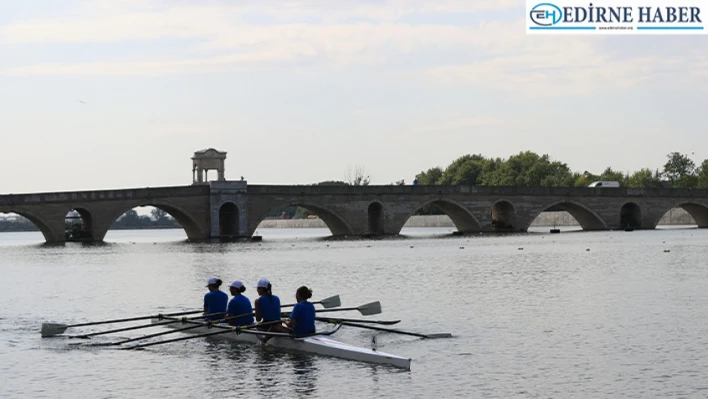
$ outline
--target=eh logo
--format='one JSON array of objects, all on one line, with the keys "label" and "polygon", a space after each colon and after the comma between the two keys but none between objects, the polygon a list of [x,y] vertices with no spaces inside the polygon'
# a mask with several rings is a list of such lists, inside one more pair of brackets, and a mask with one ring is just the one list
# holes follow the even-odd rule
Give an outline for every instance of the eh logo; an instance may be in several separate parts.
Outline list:
[{"label": "eh logo", "polygon": [[549,3],[539,3],[531,9],[530,13],[530,17],[533,22],[537,25],[544,26],[551,26],[561,21],[562,17],[562,13],[561,9],[557,6],[553,4]]}]

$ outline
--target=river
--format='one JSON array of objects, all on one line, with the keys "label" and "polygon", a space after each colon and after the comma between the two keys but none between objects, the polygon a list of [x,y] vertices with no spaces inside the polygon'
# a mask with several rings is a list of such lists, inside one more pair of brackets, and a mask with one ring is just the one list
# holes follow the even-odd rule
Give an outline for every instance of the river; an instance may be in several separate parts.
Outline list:
[{"label": "river", "polygon": [[[661,229],[652,231],[570,232],[549,235],[547,227],[524,234],[448,237],[449,228],[404,230],[405,238],[341,241],[326,239],[327,229],[260,229],[264,242],[209,244],[186,243],[183,230],[110,231],[104,245],[43,245],[40,233],[1,233],[0,241],[0,398],[113,398],[204,397],[291,398],[606,398],[708,397],[708,229]],[[133,352],[68,344],[77,340],[39,337],[42,321],[73,323],[200,308],[206,280],[213,274],[228,282],[238,278],[248,283],[245,295],[254,300],[256,280],[268,277],[285,304],[292,302],[297,286],[311,285],[315,299],[340,294],[344,306],[355,306],[379,299],[384,310],[376,319],[401,319],[397,328],[425,333],[452,332],[454,338],[431,340],[343,327],[333,338],[367,347],[375,334],[379,350],[413,358],[411,371],[317,356],[296,354],[210,339],[198,338]],[[122,327],[122,325],[76,328],[74,333]],[[161,330],[157,328],[120,333],[123,338]],[[118,337],[100,336],[93,342],[108,342]],[[357,317],[356,312],[342,312],[342,316]]]}]

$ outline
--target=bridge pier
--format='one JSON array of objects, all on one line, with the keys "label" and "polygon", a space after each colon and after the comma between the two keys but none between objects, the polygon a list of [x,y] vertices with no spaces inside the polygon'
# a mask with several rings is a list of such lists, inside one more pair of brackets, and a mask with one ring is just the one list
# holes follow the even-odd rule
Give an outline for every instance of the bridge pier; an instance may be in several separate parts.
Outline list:
[{"label": "bridge pier", "polygon": [[370,236],[399,234],[406,221],[419,210],[434,205],[450,217],[461,234],[476,234],[480,232],[525,231],[540,213],[547,210],[564,210],[569,212],[585,230],[654,229],[665,212],[681,206],[693,217],[700,228],[708,228],[708,190],[667,189],[512,187],[448,186],[318,186],[314,185],[288,186],[248,185],[246,181],[217,181],[189,186],[9,195],[0,195],[0,213],[11,212],[24,216],[38,226],[47,242],[65,242],[65,218],[71,209],[81,213],[86,240],[102,241],[111,225],[127,211],[140,206],[154,206],[167,212],[183,227],[189,240],[196,241],[223,238],[250,238],[260,222],[275,210],[285,206],[301,206],[310,210],[324,221],[334,236]]},{"label": "bridge pier", "polygon": [[247,218],[248,214],[247,201],[247,182],[245,181],[214,181],[210,182],[210,219],[209,228],[210,238],[239,238],[250,237],[247,231]]}]

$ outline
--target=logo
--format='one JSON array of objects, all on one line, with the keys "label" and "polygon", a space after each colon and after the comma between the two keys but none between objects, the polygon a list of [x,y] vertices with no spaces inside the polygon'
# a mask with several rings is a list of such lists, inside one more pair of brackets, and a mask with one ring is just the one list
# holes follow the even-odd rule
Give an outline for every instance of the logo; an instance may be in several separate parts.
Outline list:
[{"label": "logo", "polygon": [[602,35],[615,34],[675,34],[706,34],[708,30],[708,5],[705,0],[683,0],[680,4],[672,0],[641,0],[641,4],[634,0],[601,0],[592,2],[579,0],[557,0],[553,3],[543,2],[539,3],[538,0],[526,0],[526,34],[598,34]]},{"label": "logo", "polygon": [[530,17],[531,21],[537,25],[542,26],[551,26],[556,24],[560,22],[562,18],[562,10],[557,6],[553,4],[549,3],[540,3],[533,7],[530,12]]}]

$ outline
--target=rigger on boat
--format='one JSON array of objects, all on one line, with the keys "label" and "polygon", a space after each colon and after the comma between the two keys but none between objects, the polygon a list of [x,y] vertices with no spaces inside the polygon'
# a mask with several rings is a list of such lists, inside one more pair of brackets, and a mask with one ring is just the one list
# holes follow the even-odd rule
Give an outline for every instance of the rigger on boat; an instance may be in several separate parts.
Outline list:
[{"label": "rigger on boat", "polygon": [[[452,334],[423,334],[375,326],[397,324],[400,320],[387,321],[323,317],[315,314],[336,311],[357,311],[364,316],[381,314],[381,306],[378,301],[356,307],[342,308],[338,295],[314,302],[308,302],[312,292],[306,287],[300,287],[296,294],[297,303],[282,306],[294,308],[291,312],[281,312],[279,299],[271,293],[271,285],[265,278],[258,282],[260,296],[253,311],[248,300],[240,295],[245,289],[240,281],[235,281],[229,286],[235,299],[227,308],[217,289],[221,281],[212,277],[207,285],[210,291],[205,298],[204,310],[188,311],[68,325],[57,323],[43,323],[41,333],[44,338],[62,334],[69,328],[143,320],[151,320],[148,324],[71,336],[68,338],[88,338],[100,335],[160,326],[168,327],[169,330],[113,342],[95,344],[91,346],[116,346],[180,332],[188,335],[165,340],[140,343],[131,346],[122,346],[121,349],[137,349],[195,338],[210,337],[238,342],[254,343],[263,346],[371,363],[382,364],[410,370],[411,362],[410,358],[352,345],[329,338],[343,326],[428,338],[450,338]],[[326,331],[315,331],[314,320],[335,325]],[[248,309],[248,313],[238,314],[236,309]],[[314,304],[320,304],[324,309],[314,309]],[[254,324],[252,316],[261,321]],[[198,316],[185,317],[197,313],[203,313]],[[217,302],[210,302],[214,298],[219,298]],[[258,303],[265,297],[264,302]]]}]

